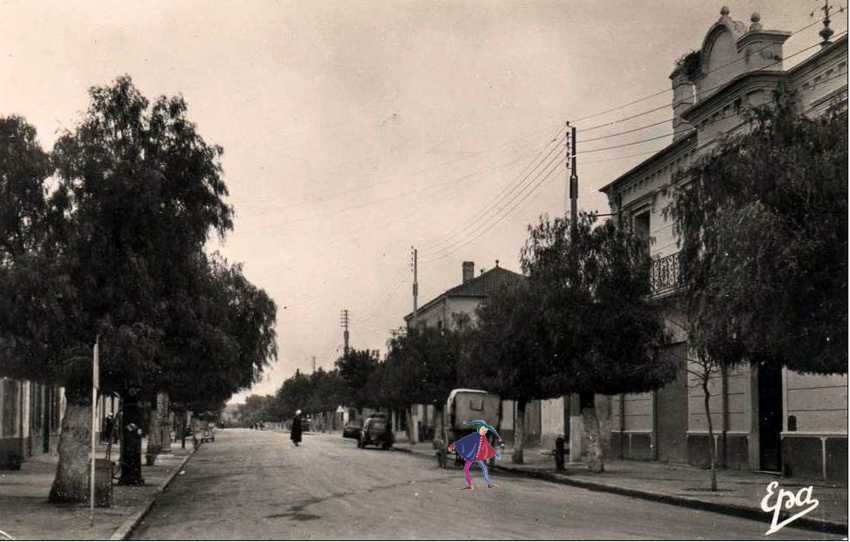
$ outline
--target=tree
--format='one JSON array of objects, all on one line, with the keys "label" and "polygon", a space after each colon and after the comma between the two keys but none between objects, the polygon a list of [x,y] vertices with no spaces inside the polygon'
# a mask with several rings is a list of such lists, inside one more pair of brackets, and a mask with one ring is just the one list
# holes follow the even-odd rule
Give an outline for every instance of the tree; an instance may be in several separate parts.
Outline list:
[{"label": "tree", "polygon": [[[834,111],[814,120],[798,114],[793,97],[779,92],[773,106],[750,111],[745,132],[727,136],[716,150],[702,158],[678,177],[667,212],[673,217],[680,242],[683,283],[680,298],[687,317],[686,325],[692,357],[689,370],[702,386],[710,439],[713,443],[709,380],[734,366],[747,362],[759,366],[782,366],[804,373],[847,373],[847,115]],[[711,488],[716,491],[715,456],[710,445]]]},{"label": "tree", "polygon": [[277,357],[275,324],[276,314],[275,304],[264,291],[251,284],[244,275],[240,265],[231,265],[217,253],[210,256],[199,252],[192,261],[194,265],[186,268],[185,279],[171,285],[172,294],[169,300],[168,318],[163,324],[166,331],[161,358],[161,368],[147,388],[167,392],[184,409],[195,411],[219,410],[221,405],[234,393],[255,383],[270,360]]},{"label": "tree", "polygon": [[538,310],[535,294],[525,280],[514,284],[504,284],[479,307],[477,327],[471,333],[469,354],[462,363],[461,380],[464,384],[498,393],[502,399],[516,401],[517,407],[515,426],[513,463],[524,463],[525,419],[526,406],[529,401],[554,397],[557,393],[548,386],[554,367],[545,357],[540,345],[544,337],[543,321]]},{"label": "tree", "polygon": [[248,396],[243,404],[239,404],[237,408],[237,416],[239,420],[239,424],[244,427],[250,427],[260,422],[272,419],[273,416],[271,410],[274,397],[269,395],[264,396],[253,394]]},{"label": "tree", "polygon": [[682,266],[689,295],[722,304],[724,326],[735,329],[746,357],[779,364],[797,371],[824,374],[847,372],[847,114],[835,112],[813,120],[797,113],[792,97],[778,94],[776,106],[755,110],[749,118],[749,132],[727,138],[716,152],[706,156],[683,175],[684,182],[677,188],[670,210],[681,238]]},{"label": "tree", "polygon": [[[128,425],[142,426],[142,414],[137,404],[182,371],[190,352],[198,359],[198,351],[226,345],[232,364],[220,356],[211,374],[220,375],[204,385],[210,404],[219,404],[232,391],[250,383],[274,352],[273,340],[274,306],[264,293],[250,286],[236,267],[205,272],[197,261],[211,232],[223,236],[232,226],[232,209],[222,200],[227,194],[219,162],[221,148],[206,144],[186,116],[187,106],[181,97],[157,99],[152,105],[135,89],[129,77],[120,77],[112,86],[91,88],[91,105],[75,130],[62,135],[54,147],[51,161],[58,175],[58,188],[47,190],[44,161],[34,147],[34,131],[20,130],[22,144],[7,138],[2,144],[13,153],[30,152],[32,164],[27,175],[15,172],[15,161],[0,163],[5,188],[10,170],[15,177],[14,192],[32,203],[16,226],[3,231],[8,247],[24,247],[25,251],[14,258],[6,257],[0,270],[0,341],[8,371],[16,376],[64,384],[67,404],[59,446],[60,458],[51,494],[52,502],[79,502],[87,500],[87,450],[90,432],[91,346],[99,335],[101,348],[101,390],[121,394],[125,406],[122,472],[123,483],[140,483],[140,438]],[[199,310],[189,317],[176,316],[178,299],[186,300],[193,280],[226,290],[209,296],[211,311]],[[9,202],[2,201],[0,216],[10,217]],[[197,326],[178,330],[196,317]],[[255,371],[245,370],[248,358]]]},{"label": "tree", "polygon": [[[388,342],[388,355],[385,363],[386,377],[384,387],[394,405],[409,412],[410,407],[414,404],[434,405],[435,409],[435,418],[441,422],[443,406],[451,390],[457,387],[458,378],[457,374],[463,352],[466,327],[456,321],[457,325],[444,329],[426,327],[422,329],[411,328],[406,333],[394,335]],[[408,431],[412,433],[412,417],[408,418]],[[438,429],[438,435],[443,432]]]},{"label": "tree", "polygon": [[346,397],[349,403],[358,409],[368,406],[374,406],[374,397],[367,392],[367,385],[373,373],[379,365],[379,361],[371,351],[351,349],[336,362],[339,374],[346,387]]},{"label": "tree", "polygon": [[296,370],[295,374],[284,382],[276,394],[274,408],[274,415],[282,419],[292,418],[297,410],[303,410],[310,400],[312,393],[312,388],[309,377],[298,370]]},{"label": "tree", "polygon": [[662,359],[657,354],[667,340],[662,320],[650,300],[650,260],[646,244],[629,229],[609,221],[595,227],[595,215],[581,214],[573,232],[569,220],[544,218],[532,229],[522,253],[523,270],[529,275],[529,297],[534,302],[526,318],[534,318],[533,311],[539,311],[541,322],[536,325],[542,383],[541,387],[547,394],[558,395],[569,393],[579,394],[584,424],[589,444],[589,468],[596,472],[604,471],[604,450],[594,403],[594,394],[638,393],[656,389],[675,378],[675,361]]},{"label": "tree", "polygon": [[344,403],[345,393],[345,387],[339,375],[338,370],[326,371],[320,367],[309,376],[311,391],[309,398],[305,405],[305,411],[320,414],[320,429],[326,429],[324,423],[333,423],[325,417],[332,411],[334,416],[337,408]]}]

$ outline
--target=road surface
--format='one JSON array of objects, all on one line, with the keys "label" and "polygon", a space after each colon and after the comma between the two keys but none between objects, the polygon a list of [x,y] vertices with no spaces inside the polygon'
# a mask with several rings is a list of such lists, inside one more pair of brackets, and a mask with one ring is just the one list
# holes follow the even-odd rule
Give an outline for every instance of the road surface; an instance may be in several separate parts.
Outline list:
[{"label": "road surface", "polygon": [[[474,467],[475,490],[465,491],[461,469],[439,470],[434,460],[408,453],[369,448],[357,450],[355,441],[328,434],[306,434],[301,447],[293,447],[286,433],[248,430],[218,431],[216,441],[203,446],[157,502],[149,515],[134,532],[135,539],[591,539],[764,539],[764,523],[492,472],[497,488],[488,489]],[[826,539],[835,537],[788,527],[769,538]]]}]

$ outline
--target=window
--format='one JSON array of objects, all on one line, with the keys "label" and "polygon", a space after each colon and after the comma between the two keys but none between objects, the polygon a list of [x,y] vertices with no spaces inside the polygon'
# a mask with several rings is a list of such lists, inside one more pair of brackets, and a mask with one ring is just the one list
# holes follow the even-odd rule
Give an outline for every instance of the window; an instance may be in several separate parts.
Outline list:
[{"label": "window", "polygon": [[633,224],[636,235],[644,242],[648,253],[650,249],[650,213],[646,211],[635,216],[633,220]]},{"label": "window", "polygon": [[483,411],[484,407],[483,402],[484,402],[483,398],[472,398],[469,402],[469,406],[470,410],[477,411]]}]

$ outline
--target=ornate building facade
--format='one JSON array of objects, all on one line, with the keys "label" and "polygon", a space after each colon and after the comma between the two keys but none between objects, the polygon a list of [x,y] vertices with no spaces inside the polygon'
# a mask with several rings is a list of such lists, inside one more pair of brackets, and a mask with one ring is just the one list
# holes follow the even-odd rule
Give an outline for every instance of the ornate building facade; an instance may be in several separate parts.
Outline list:
[{"label": "ornate building facade", "polygon": [[[657,392],[616,397],[612,407],[612,456],[705,465],[708,460],[708,446],[714,446],[721,463],[731,468],[785,472],[789,475],[847,479],[847,376],[813,376],[788,371],[744,366],[715,377],[711,383],[711,410],[716,442],[709,442],[702,390],[687,373],[687,337],[682,326],[683,317],[673,302],[679,283],[678,245],[671,220],[662,213],[669,201],[667,191],[677,172],[717,146],[722,135],[745,129],[744,110],[771,103],[776,89],[782,86],[792,92],[803,114],[819,116],[830,108],[847,109],[847,35],[829,42],[830,32],[822,31],[823,43],[786,55],[782,45],[793,33],[764,29],[759,14],[752,14],[749,25],[733,19],[725,6],[718,21],[707,30],[700,49],[680,59],[671,75],[674,138],[670,144],[600,189],[608,196],[612,213],[632,222],[637,232],[647,238],[653,260],[652,277],[654,295],[677,342],[663,353],[680,361],[678,379]],[[792,68],[784,69],[784,60],[809,54]]]}]

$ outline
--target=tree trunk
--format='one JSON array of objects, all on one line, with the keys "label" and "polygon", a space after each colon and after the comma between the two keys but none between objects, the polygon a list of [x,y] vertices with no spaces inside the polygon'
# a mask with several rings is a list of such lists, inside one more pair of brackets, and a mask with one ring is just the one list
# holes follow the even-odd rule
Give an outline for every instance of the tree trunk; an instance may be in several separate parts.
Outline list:
[{"label": "tree trunk", "polygon": [[524,458],[525,422],[526,404],[526,400],[517,400],[517,413],[515,421],[514,448],[512,459],[513,464],[524,464]]},{"label": "tree trunk", "polygon": [[160,421],[160,453],[166,454],[171,453],[171,430],[172,426],[170,412],[170,398],[168,392],[162,390],[157,397],[157,411]]},{"label": "tree trunk", "polygon": [[149,419],[147,431],[147,445],[145,453],[147,466],[154,465],[156,457],[161,452],[161,444],[160,421],[157,410],[155,409],[151,412],[149,412]]},{"label": "tree trunk", "polygon": [[405,410],[405,414],[407,421],[407,431],[410,445],[418,443],[418,436],[414,427],[412,411],[411,407],[407,407]]},{"label": "tree trunk", "polygon": [[710,394],[708,386],[708,374],[702,380],[702,386],[704,393],[704,406],[708,427],[709,441],[708,445],[709,451],[709,461],[711,481],[711,491],[717,491],[717,483],[715,461],[715,448],[713,428],[710,409]]},{"label": "tree trunk", "polygon": [[604,457],[599,419],[596,412],[594,393],[581,393],[580,398],[582,419],[588,445],[587,448],[587,464],[588,468],[591,472],[598,473],[604,472]]},{"label": "tree trunk", "polygon": [[185,440],[186,436],[185,427],[185,411],[177,411],[175,414],[176,431],[177,431],[176,437],[181,443],[181,449],[185,449]]},{"label": "tree trunk", "polygon": [[54,503],[81,503],[88,502],[89,494],[89,480],[92,407],[90,401],[79,397],[71,397],[66,389],[66,407],[64,416],[61,423],[61,432],[58,447],[59,458],[55,477],[49,495],[49,502]]},{"label": "tree trunk", "polygon": [[434,439],[438,439],[443,443],[444,447],[447,446],[447,437],[445,433],[445,427],[443,411],[443,407],[437,403],[434,407]]},{"label": "tree trunk", "polygon": [[136,396],[128,394],[123,406],[121,452],[121,475],[119,485],[144,485],[141,470],[142,440],[143,414]]}]

